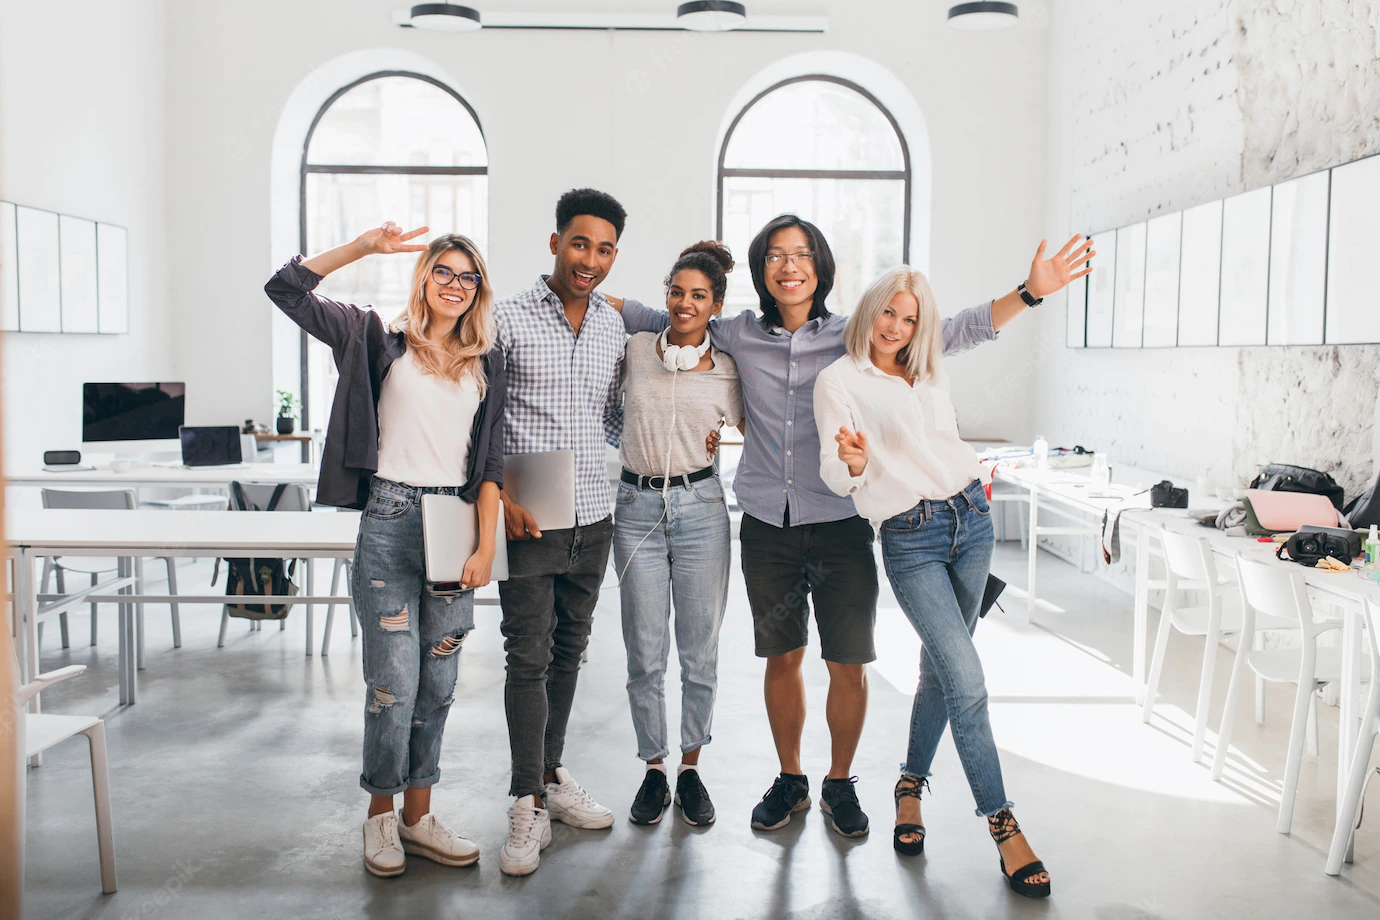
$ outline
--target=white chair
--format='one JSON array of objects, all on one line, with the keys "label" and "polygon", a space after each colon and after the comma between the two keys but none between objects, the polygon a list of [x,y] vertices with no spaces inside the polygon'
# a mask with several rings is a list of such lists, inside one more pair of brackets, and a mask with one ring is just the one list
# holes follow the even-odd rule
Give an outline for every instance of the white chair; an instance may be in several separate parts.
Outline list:
[{"label": "white chair", "polygon": [[1380,734],[1380,631],[1380,605],[1367,599],[1363,612],[1366,633],[1368,637],[1372,677],[1366,702],[1362,710],[1360,730],[1356,739],[1345,792],[1338,804],[1338,815],[1324,871],[1329,875],[1338,875],[1351,844],[1362,803],[1362,797],[1370,772],[1370,761],[1377,738]]},{"label": "white chair", "polygon": [[117,888],[109,783],[103,719],[93,716],[83,716],[44,714],[23,714],[23,707],[36,694],[63,680],[84,673],[85,665],[73,665],[38,675],[30,682],[18,688],[15,700],[15,713],[23,715],[26,757],[34,761],[42,752],[78,734],[86,735],[89,744],[95,805],[98,849],[103,893],[114,893]]},{"label": "white chair", "polygon": [[[134,490],[92,491],[69,491],[44,488],[42,492],[42,507],[89,510],[133,510],[137,506]],[[49,557],[44,560],[40,593],[48,593],[49,579],[55,573],[58,594],[66,594],[65,573],[71,572],[89,575],[91,586],[97,585],[99,575],[116,572],[112,559],[81,557]],[[136,603],[137,637],[137,667],[144,667],[144,604]],[[174,648],[181,648],[181,638],[179,605],[173,601],[170,606]],[[178,594],[174,557],[160,557],[166,566],[169,596]],[[137,593],[143,593],[144,574],[142,557],[133,559]],[[90,643],[93,647],[97,641],[97,603],[91,603]],[[69,647],[67,613],[58,614],[63,648]],[[41,643],[42,629],[42,623],[38,628],[38,636]]]},{"label": "white chair", "polygon": [[[1224,768],[1235,711],[1247,667],[1268,682],[1297,682],[1283,788],[1276,829],[1282,834],[1290,831],[1306,734],[1316,732],[1317,691],[1323,684],[1340,679],[1342,662],[1340,648],[1318,649],[1317,637],[1341,626],[1339,621],[1319,621],[1315,618],[1302,573],[1274,560],[1254,560],[1238,552],[1236,562],[1243,599],[1243,626],[1226,698],[1211,774],[1212,780],[1220,780]],[[1296,619],[1300,627],[1300,648],[1260,650],[1252,648],[1258,615]]]},{"label": "white chair", "polygon": [[[278,485],[274,483],[232,482],[230,510],[245,511],[255,511],[267,508]],[[306,486],[299,484],[287,484],[274,508],[274,512],[311,512],[311,500]],[[311,658],[313,631],[313,604],[304,604],[306,615],[306,655]],[[223,648],[230,618],[229,607],[224,605],[217,646]],[[313,592],[314,578],[310,559],[304,559],[306,593],[310,596]],[[249,620],[250,632],[262,629],[263,620]],[[248,504],[248,508],[237,498],[235,490],[236,484]],[[286,618],[280,621],[280,630],[286,629]]]},{"label": "white chair", "polygon": [[[351,586],[353,559],[337,558],[334,563],[330,591],[332,597],[337,594],[339,578],[343,570],[345,574],[347,589]],[[327,608],[321,651],[322,656],[328,655],[328,649],[333,622],[334,611],[336,604],[332,603]],[[353,603],[346,604],[352,638],[358,635],[357,615]]]},{"label": "white chair", "polygon": [[[1234,583],[1219,572],[1209,543],[1205,538],[1183,535],[1163,528],[1159,535],[1166,562],[1165,599],[1156,637],[1142,715],[1143,722],[1150,723],[1164,663],[1171,628],[1185,635],[1206,637],[1199,684],[1191,752],[1193,763],[1201,762],[1209,713],[1217,648],[1222,638],[1241,632],[1243,617]],[[1297,619],[1287,620],[1261,615],[1256,617],[1255,630],[1298,630]],[[1206,594],[1207,606],[1180,606],[1181,592],[1198,591]],[[1257,684],[1257,697],[1263,696],[1261,684]]]}]

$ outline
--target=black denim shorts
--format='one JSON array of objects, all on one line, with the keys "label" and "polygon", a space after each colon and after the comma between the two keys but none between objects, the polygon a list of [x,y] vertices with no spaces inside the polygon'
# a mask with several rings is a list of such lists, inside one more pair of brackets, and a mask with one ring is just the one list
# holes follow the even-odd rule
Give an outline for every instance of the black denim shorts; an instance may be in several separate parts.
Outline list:
[{"label": "black denim shorts", "polygon": [[843,664],[863,664],[876,660],[874,636],[879,577],[873,552],[874,532],[867,520],[857,516],[840,521],[778,527],[743,514],[740,531],[742,566],[754,622],[755,655],[770,658],[808,645],[809,604],[806,597],[812,597],[823,659]]}]

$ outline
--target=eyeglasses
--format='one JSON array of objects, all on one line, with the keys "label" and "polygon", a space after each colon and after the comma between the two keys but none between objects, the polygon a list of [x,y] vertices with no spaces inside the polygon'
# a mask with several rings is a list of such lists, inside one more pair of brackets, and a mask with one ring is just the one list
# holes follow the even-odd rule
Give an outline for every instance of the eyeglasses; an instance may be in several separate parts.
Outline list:
[{"label": "eyeglasses", "polygon": [[771,265],[778,265],[784,260],[789,260],[790,264],[795,264],[799,262],[809,265],[813,264],[815,253],[808,251],[803,252],[783,253],[768,253],[765,257],[766,262]]},{"label": "eyeglasses", "polygon": [[465,272],[457,273],[444,266],[436,265],[431,272],[432,279],[439,287],[445,287],[451,284],[452,280],[458,278],[460,286],[466,290],[475,290],[479,285],[482,279],[481,274],[474,272]]}]

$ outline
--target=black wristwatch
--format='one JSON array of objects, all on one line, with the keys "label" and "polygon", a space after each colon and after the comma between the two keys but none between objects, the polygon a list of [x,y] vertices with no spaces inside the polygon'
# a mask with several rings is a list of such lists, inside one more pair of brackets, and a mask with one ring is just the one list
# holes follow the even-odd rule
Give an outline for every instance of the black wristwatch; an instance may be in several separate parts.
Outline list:
[{"label": "black wristwatch", "polygon": [[1023,280],[1018,286],[1017,290],[1026,305],[1033,308],[1043,302],[1043,298],[1036,298],[1028,289],[1026,284]]}]

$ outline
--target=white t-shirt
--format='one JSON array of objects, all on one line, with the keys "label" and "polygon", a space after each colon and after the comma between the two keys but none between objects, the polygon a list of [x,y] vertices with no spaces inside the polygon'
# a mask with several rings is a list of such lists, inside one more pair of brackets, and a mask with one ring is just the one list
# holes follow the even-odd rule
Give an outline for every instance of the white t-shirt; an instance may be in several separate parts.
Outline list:
[{"label": "white t-shirt", "polygon": [[461,486],[466,482],[473,421],[481,402],[477,385],[470,375],[458,383],[423,372],[409,350],[392,363],[382,384],[378,405],[379,439],[377,475],[385,479],[417,486]]},{"label": "white t-shirt", "polygon": [[[867,358],[857,360],[847,354],[819,372],[814,391],[814,405],[821,446],[821,478],[838,495],[851,495],[858,512],[878,528],[885,520],[910,509],[923,499],[940,500],[951,497],[981,475],[976,452],[959,437],[954,410],[945,384],[919,380],[913,387],[903,378],[884,373]],[[861,476],[853,477],[838,455],[838,442],[833,439],[840,427],[862,432],[867,436],[869,460]]]}]

